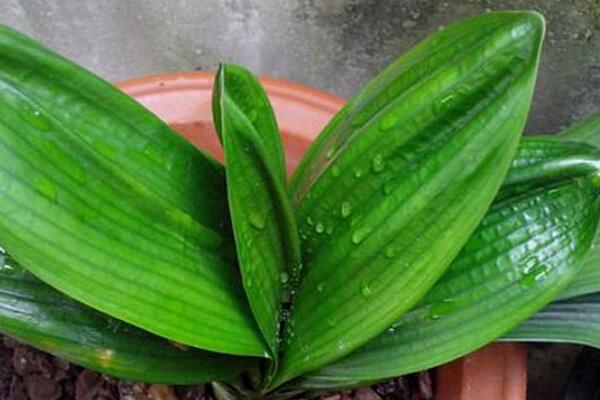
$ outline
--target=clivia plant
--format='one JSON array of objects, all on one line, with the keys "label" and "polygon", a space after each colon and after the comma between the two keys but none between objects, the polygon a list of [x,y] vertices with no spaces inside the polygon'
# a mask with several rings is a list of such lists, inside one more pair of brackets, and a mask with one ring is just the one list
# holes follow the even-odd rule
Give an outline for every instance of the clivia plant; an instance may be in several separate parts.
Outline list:
[{"label": "clivia plant", "polygon": [[213,91],[213,121],[223,147],[225,167],[183,139],[150,112],[116,88],[9,28],[0,28],[0,241],[6,251],[0,272],[0,331],[86,367],[123,378],[173,384],[214,382],[215,392],[229,397],[304,396],[306,392],[350,388],[441,365],[496,340],[557,340],[600,346],[600,276],[593,244],[599,217],[600,118],[596,117],[557,136],[522,137],[534,87],[544,29],[543,17],[533,12],[499,12],[468,19],[437,32],[390,65],[350,100],[319,135],[288,183],[278,127],[265,92],[249,70],[223,63],[216,76]]}]

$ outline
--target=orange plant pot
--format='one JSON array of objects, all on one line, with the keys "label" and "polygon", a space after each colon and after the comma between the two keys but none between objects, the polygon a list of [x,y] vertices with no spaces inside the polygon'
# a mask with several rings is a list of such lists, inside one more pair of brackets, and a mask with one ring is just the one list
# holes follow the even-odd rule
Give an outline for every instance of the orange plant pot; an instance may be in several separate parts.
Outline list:
[{"label": "orange plant pot", "polygon": [[[214,74],[205,72],[183,72],[154,75],[130,80],[117,84],[121,89],[139,101],[194,144],[222,160],[221,149],[212,123],[211,104],[211,92]],[[524,400],[526,395],[527,364],[525,346],[518,344],[492,344],[472,354],[436,369],[436,400]],[[310,144],[333,116],[346,102],[341,98],[288,81],[264,77],[261,81],[271,100],[281,132],[287,159],[289,173],[294,169]]]}]

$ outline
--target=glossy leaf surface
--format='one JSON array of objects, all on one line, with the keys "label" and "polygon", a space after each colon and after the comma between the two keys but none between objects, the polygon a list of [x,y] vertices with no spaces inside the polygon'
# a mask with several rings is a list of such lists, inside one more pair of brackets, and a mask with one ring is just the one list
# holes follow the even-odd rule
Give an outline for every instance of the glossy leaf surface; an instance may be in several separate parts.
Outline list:
[{"label": "glossy leaf surface", "polygon": [[36,276],[70,296],[101,311],[159,335],[189,345],[220,352],[247,355],[264,355],[266,350],[248,306],[234,265],[233,242],[228,231],[224,174],[221,166],[187,142],[142,106],[107,83],[6,27],[1,27],[0,33],[0,156],[3,161],[0,171],[0,241],[10,254]]},{"label": "glossy leaf surface", "polygon": [[595,183],[588,176],[540,187],[495,202],[481,224],[448,270],[417,306],[397,322],[385,333],[345,358],[308,375],[300,384],[307,387],[349,386],[430,368],[468,353],[498,338],[548,303],[564,288],[577,273],[591,243],[600,215],[600,204]]},{"label": "glossy leaf surface", "polygon": [[280,308],[285,291],[293,276],[293,269],[300,266],[300,248],[295,219],[286,187],[286,175],[283,149],[275,118],[265,92],[250,72],[238,66],[225,64],[220,69],[216,77],[213,94],[213,109],[215,125],[221,139],[225,155],[228,197],[239,262],[245,288],[254,315],[272,352],[276,353],[278,346]]},{"label": "glossy leaf surface", "polygon": [[0,270],[0,331],[43,350],[85,367],[124,379],[173,384],[189,384],[228,379],[253,365],[257,362],[250,358],[236,357],[207,352],[175,344],[105,315],[71,299],[47,285],[25,271],[7,255]]},{"label": "glossy leaf surface", "polygon": [[[600,291],[600,229],[596,234],[592,249],[586,259],[580,272],[571,283],[558,297],[564,299]],[[560,133],[560,136],[570,141],[580,141],[600,148],[600,114],[596,114],[576,124],[572,127]]]},{"label": "glossy leaf surface", "polygon": [[594,293],[556,302],[550,304],[505,336],[502,340],[536,342],[559,342],[580,344],[600,348],[600,293]]},{"label": "glossy leaf surface", "polygon": [[433,35],[391,65],[356,95],[325,129],[303,160],[292,180],[292,195],[297,205],[305,268],[290,320],[283,365],[279,383],[339,358],[378,335],[413,306],[431,287],[458,253],[484,215],[499,187],[513,158],[529,107],[537,67],[539,47],[543,33],[543,22],[539,15],[531,13],[492,13],[455,24]]}]

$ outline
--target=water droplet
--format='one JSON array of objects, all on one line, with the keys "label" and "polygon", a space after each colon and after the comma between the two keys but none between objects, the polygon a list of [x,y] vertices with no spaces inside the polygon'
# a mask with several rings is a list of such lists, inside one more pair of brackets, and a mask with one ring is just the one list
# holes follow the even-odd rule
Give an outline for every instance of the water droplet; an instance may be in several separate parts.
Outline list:
[{"label": "water droplet", "polygon": [[265,220],[263,216],[263,215],[258,212],[251,212],[248,217],[250,225],[254,228],[258,230],[260,230],[264,229],[265,225]]},{"label": "water droplet", "polygon": [[398,120],[397,115],[393,114],[394,113],[389,113],[383,117],[379,126],[381,131],[387,131],[394,127],[396,124]]},{"label": "water droplet", "polygon": [[536,264],[529,267],[525,269],[525,273],[520,280],[520,284],[527,287],[531,286],[540,281],[543,280],[550,271],[549,265],[541,263],[543,264]]},{"label": "water droplet", "polygon": [[329,227],[326,229],[326,233],[329,235],[332,235],[334,230],[333,227],[329,226],[331,227]]},{"label": "water droplet", "polygon": [[53,183],[44,177],[39,177],[34,181],[34,185],[37,191],[51,202],[56,202],[56,191]]},{"label": "water droplet", "polygon": [[256,109],[252,109],[248,114],[248,119],[253,123],[257,120],[258,116],[258,113]]},{"label": "water droplet", "polygon": [[309,215],[306,219],[306,223],[310,226],[314,226],[314,222],[310,216]]},{"label": "water droplet", "polygon": [[338,177],[340,176],[341,172],[338,166],[332,166],[332,168],[331,172],[332,176],[337,178]]},{"label": "water droplet", "polygon": [[373,158],[372,163],[372,168],[375,173],[379,173],[383,171],[385,168],[385,163],[381,154],[378,154]]},{"label": "water droplet", "polygon": [[289,280],[289,274],[285,272],[281,272],[280,275],[280,281],[282,284],[286,284]]},{"label": "water droplet", "polygon": [[351,215],[352,209],[351,205],[349,202],[345,201],[341,203],[340,211],[342,218],[346,218]]},{"label": "water droplet", "polygon": [[251,288],[253,285],[253,281],[251,279],[247,279],[245,282],[247,288]]},{"label": "water droplet", "polygon": [[97,357],[100,365],[105,368],[109,367],[112,363],[112,361],[115,355],[115,351],[110,349],[101,349],[97,351]]},{"label": "water droplet", "polygon": [[324,227],[323,223],[320,222],[316,224],[315,229],[316,233],[321,234],[325,231],[325,227]]},{"label": "water droplet", "polygon": [[358,179],[359,178],[363,175],[361,174],[363,174],[361,169],[356,169],[354,172],[354,177]]},{"label": "water droplet", "polygon": [[387,247],[384,252],[385,257],[389,259],[390,259],[394,258],[396,254],[394,248],[390,247]]},{"label": "water droplet", "polygon": [[5,274],[11,274],[15,272],[17,270],[10,265],[6,263],[6,257],[7,259],[6,253],[3,248],[0,247],[0,273]]},{"label": "water droplet", "polygon": [[290,303],[292,298],[292,293],[288,290],[282,290],[281,295],[281,301],[284,303]]},{"label": "water droplet", "polygon": [[394,182],[390,181],[388,182],[386,182],[383,187],[383,191],[385,195],[389,195],[393,191],[396,186]]},{"label": "water droplet", "polygon": [[326,153],[326,157],[327,159],[331,159],[333,156],[335,152],[335,149],[334,148],[330,148]]},{"label": "water droplet", "polygon": [[293,271],[298,272],[302,270],[303,266],[302,262],[295,262],[294,264],[293,262],[292,269]]},{"label": "water droplet", "polygon": [[10,275],[14,274],[17,270],[12,266],[8,264],[4,263],[0,267],[0,273],[7,274],[5,275]]},{"label": "water droplet", "polygon": [[346,347],[347,346],[345,342],[341,340],[340,339],[337,343],[337,346],[338,350],[343,351]]},{"label": "water droplet", "polygon": [[441,96],[437,99],[434,102],[432,106],[432,110],[435,115],[438,115],[442,113],[450,107],[453,102],[455,97],[453,93],[449,93]]},{"label": "water droplet", "polygon": [[371,230],[365,227],[363,227],[358,229],[353,233],[352,238],[352,242],[355,244],[359,244],[369,235],[370,231]]},{"label": "water droplet", "polygon": [[364,282],[361,285],[361,293],[363,297],[370,297],[372,294],[372,289],[370,285],[368,283]]},{"label": "water droplet", "polygon": [[21,115],[26,122],[30,125],[38,130],[43,131],[49,131],[52,127],[50,120],[43,114],[42,114],[40,110],[35,109],[35,110],[28,106],[26,106],[23,111]]},{"label": "water droplet", "polygon": [[428,314],[429,318],[433,320],[437,320],[450,313],[455,310],[457,306],[456,302],[452,299],[444,299],[443,301],[432,304],[429,308]]}]

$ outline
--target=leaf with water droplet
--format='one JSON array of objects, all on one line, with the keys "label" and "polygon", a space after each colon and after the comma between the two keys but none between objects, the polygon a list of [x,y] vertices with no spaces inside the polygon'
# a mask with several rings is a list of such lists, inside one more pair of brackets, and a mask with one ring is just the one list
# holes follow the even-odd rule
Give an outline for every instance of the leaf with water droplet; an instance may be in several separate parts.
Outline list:
[{"label": "leaf with water droplet", "polygon": [[[277,124],[266,94],[258,81],[248,70],[238,66],[226,64],[221,66],[215,80],[213,92],[213,117],[217,131],[222,142],[226,167],[227,188],[231,219],[242,279],[253,315],[272,353],[276,354],[278,350],[282,303],[291,303],[294,291],[291,282],[295,282],[299,269],[293,267],[301,264],[299,236],[291,203],[286,186],[286,175],[283,149]],[[314,230],[321,235],[325,230],[324,223],[317,223]],[[253,230],[247,230],[246,218]],[[302,229],[304,235],[309,236],[308,229]]]},{"label": "leaf with water droplet", "polygon": [[350,203],[346,201],[343,201],[340,208],[340,213],[343,219],[349,217],[352,211],[352,208]]},{"label": "leaf with water droplet", "polygon": [[323,224],[324,223],[318,222],[315,227],[315,232],[318,234],[322,234],[325,230],[325,228]]},{"label": "leaf with water droplet", "polygon": [[[313,352],[309,365],[300,361],[300,353],[293,340],[287,347],[277,383],[282,383],[340,358],[376,337],[416,304],[444,272],[484,216],[507,173],[524,127],[532,96],[544,23],[535,13],[494,13],[464,21],[437,33],[394,62],[354,96],[327,126],[301,161],[292,178],[290,188],[300,222],[308,215],[319,221],[330,221],[337,228],[334,236],[321,235],[311,238],[311,253],[304,256],[308,267],[302,278],[291,319],[296,321],[296,333],[310,345]],[[356,286],[343,290],[349,276],[355,282],[385,282],[366,299],[356,295]],[[332,219],[331,215],[340,215],[340,204],[352,198],[352,227],[342,218]],[[333,165],[343,171],[363,170],[362,179],[333,179]],[[326,320],[332,315],[344,315],[344,323],[332,328],[313,322]],[[502,66],[490,76],[478,73],[487,62]],[[330,147],[337,148],[334,165],[321,155]],[[328,276],[323,294],[315,291],[316,283]],[[510,34],[515,26],[525,26],[524,32],[516,38]],[[501,57],[503,53],[525,55],[520,61]],[[397,250],[391,259],[384,255],[388,246]],[[341,339],[348,345],[341,351],[334,343]],[[387,189],[384,184],[392,178],[398,181]]]},{"label": "leaf with water droplet", "polygon": [[[496,339],[527,318],[553,299],[578,273],[589,249],[600,218],[600,201],[597,196],[598,184],[591,176],[576,176],[568,180],[539,179],[540,175],[530,177],[529,189],[507,196],[501,193],[482,222],[447,271],[415,308],[394,323],[393,328],[344,358],[305,376],[298,385],[303,388],[336,386],[342,383],[379,380],[437,366],[476,349]],[[534,318],[532,324],[526,323],[513,337],[538,340],[551,332],[539,328],[540,320],[552,330],[551,318],[545,321]],[[543,168],[538,171],[544,177]],[[531,336],[534,331],[540,336]]]},{"label": "leaf with water droplet", "polygon": [[254,365],[251,359],[197,350],[166,340],[97,311],[64,295],[25,271],[16,260],[7,255],[7,263],[0,271],[0,302],[11,307],[0,307],[0,332],[82,366],[127,380],[168,382],[172,384],[195,384],[217,380],[227,379]]},{"label": "leaf with water droplet", "polygon": [[7,61],[0,64],[0,148],[3,167],[0,178],[3,194],[0,198],[0,241],[13,256],[22,261],[36,276],[78,301],[157,335],[194,347],[232,354],[264,357],[266,349],[261,333],[248,315],[250,311],[235,269],[226,198],[224,171],[220,164],[177,134],[148,109],[114,86],[9,28],[0,25],[0,52]]},{"label": "leaf with water droplet", "polygon": [[398,116],[393,113],[389,113],[382,118],[380,125],[380,129],[383,131],[388,131],[395,126],[398,120]]},{"label": "leaf with water droplet", "polygon": [[366,298],[371,296],[372,294],[372,289],[370,284],[365,282],[364,281],[361,285],[360,290],[362,296]]},{"label": "leaf with water droplet", "polygon": [[389,247],[385,249],[385,257],[389,259],[393,259],[394,258],[396,254],[395,250],[391,247]]},{"label": "leaf with water droplet", "polygon": [[251,211],[248,215],[248,219],[253,228],[257,229],[258,230],[262,230],[265,226],[265,219],[261,212],[257,211]]},{"label": "leaf with water droplet", "polygon": [[357,245],[361,243],[371,232],[371,228],[367,226],[363,226],[355,230],[352,235],[351,239],[353,244]]},{"label": "leaf with water droplet", "polygon": [[383,171],[385,168],[385,163],[381,154],[376,154],[372,161],[372,168],[375,173],[379,173]]}]

